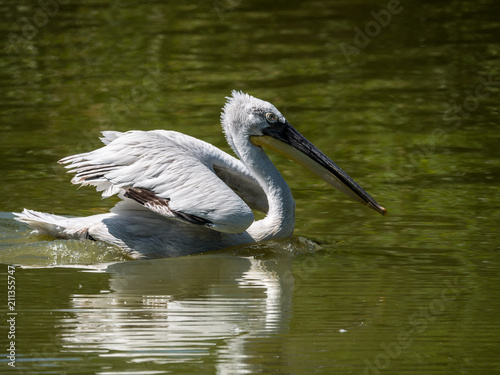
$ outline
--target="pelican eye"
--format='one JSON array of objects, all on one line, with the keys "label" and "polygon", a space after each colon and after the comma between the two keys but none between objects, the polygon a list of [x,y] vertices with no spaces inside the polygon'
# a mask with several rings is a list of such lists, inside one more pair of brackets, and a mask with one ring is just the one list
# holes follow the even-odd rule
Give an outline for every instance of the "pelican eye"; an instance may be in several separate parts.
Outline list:
[{"label": "pelican eye", "polygon": [[265,114],[266,120],[271,123],[273,123],[277,122],[278,118],[276,114],[269,112]]}]

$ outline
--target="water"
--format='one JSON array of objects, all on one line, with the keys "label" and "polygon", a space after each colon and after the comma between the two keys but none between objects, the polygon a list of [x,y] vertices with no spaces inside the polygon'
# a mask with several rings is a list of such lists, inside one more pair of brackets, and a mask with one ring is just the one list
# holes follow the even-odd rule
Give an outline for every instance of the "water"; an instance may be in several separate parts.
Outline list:
[{"label": "water", "polygon": [[[499,5],[495,1],[403,2],[389,9],[387,2],[290,1],[273,3],[217,0],[213,2],[149,2],[138,5],[98,0],[92,3],[61,2],[42,11],[37,1],[0,1],[3,48],[0,52],[0,174],[0,246],[2,311],[0,371],[13,372],[6,357],[9,346],[8,270],[15,276],[15,371],[29,373],[170,374],[269,374],[492,374],[499,370],[499,239],[500,158],[499,154],[500,40]],[[87,215],[106,212],[115,202],[103,199],[91,188],[76,189],[57,162],[61,157],[99,147],[99,130],[172,129],[204,139],[229,152],[218,123],[220,109],[231,89],[241,89],[275,104],[295,127],[358,181],[390,214],[385,218],[348,199],[300,167],[272,153],[271,157],[291,186],[298,207],[294,239],[174,259],[130,261],[120,251],[100,243],[55,240],[31,235],[29,229],[13,220],[11,213],[26,208],[69,215]]]}]

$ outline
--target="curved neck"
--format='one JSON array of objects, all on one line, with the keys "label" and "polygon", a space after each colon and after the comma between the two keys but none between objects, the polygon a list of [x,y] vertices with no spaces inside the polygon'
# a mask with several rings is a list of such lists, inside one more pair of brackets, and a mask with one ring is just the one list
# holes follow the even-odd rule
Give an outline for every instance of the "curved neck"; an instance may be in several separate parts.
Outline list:
[{"label": "curved neck", "polygon": [[291,236],[293,232],[295,219],[295,203],[290,189],[281,175],[262,148],[252,144],[248,138],[235,144],[238,155],[243,163],[245,164],[263,189],[267,197],[269,209],[265,218],[255,222],[247,229],[247,233],[250,234],[255,241],[261,241],[276,238],[286,238]]}]

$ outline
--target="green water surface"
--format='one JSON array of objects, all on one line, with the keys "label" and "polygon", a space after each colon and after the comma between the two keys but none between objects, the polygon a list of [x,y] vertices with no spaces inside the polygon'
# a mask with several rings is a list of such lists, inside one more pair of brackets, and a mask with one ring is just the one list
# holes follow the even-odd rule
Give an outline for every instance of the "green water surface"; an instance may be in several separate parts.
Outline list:
[{"label": "green water surface", "polygon": [[[0,0],[0,219],[1,373],[69,374],[492,374],[500,372],[500,263],[498,231],[500,223],[500,3],[493,0],[433,1],[247,1],[243,0],[187,1],[65,1]],[[180,258],[131,261],[118,250],[102,243],[56,240],[31,234],[27,227],[14,221],[11,213],[27,209],[77,216],[107,212],[117,199],[103,199],[91,188],[75,188],[57,159],[98,147],[101,130],[164,129],[179,131],[207,141],[230,153],[219,126],[220,110],[232,89],[242,90],[276,105],[294,127],[334,160],[390,212],[386,218],[349,199],[301,167],[271,152],[270,156],[291,187],[297,204],[295,235],[293,239]],[[15,369],[8,355],[12,340],[15,348]]]}]

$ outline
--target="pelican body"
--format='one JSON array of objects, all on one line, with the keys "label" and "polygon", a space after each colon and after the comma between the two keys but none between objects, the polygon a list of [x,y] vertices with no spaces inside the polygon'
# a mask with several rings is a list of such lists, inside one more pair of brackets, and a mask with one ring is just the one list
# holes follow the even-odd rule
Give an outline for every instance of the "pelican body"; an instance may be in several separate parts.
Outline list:
[{"label": "pelican body", "polygon": [[[27,210],[15,215],[17,220],[27,223],[38,232],[61,238],[96,240],[119,246],[134,258],[179,256],[224,248],[230,246],[290,237],[293,233],[295,217],[295,204],[290,189],[263,149],[270,148],[294,160],[352,198],[386,216],[386,211],[340,168],[289,124],[285,118],[272,104],[241,92],[233,91],[226,103],[221,114],[222,127],[228,143],[238,158],[233,157],[208,143],[178,132],[162,130],[117,132],[105,130],[101,139],[105,146],[90,152],[67,157],[59,161],[75,175],[72,180],[73,184],[92,185],[106,197],[117,195],[122,199],[108,213],[84,217],[70,218]],[[253,210],[265,212],[266,217],[255,222]]]}]

